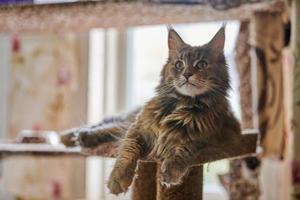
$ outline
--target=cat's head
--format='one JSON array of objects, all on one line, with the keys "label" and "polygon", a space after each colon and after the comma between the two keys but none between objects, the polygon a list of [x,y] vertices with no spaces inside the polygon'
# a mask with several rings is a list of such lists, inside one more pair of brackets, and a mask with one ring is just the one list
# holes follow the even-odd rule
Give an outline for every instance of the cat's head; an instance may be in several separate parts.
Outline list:
[{"label": "cat's head", "polygon": [[224,54],[225,32],[225,27],[223,26],[208,43],[201,46],[192,46],[184,42],[176,31],[171,26],[169,29],[168,38],[169,56],[168,61],[161,74],[162,78],[159,90],[163,93],[167,91],[162,91],[166,88],[171,89],[180,95],[194,97],[208,93],[212,93],[226,95],[229,84],[229,80],[228,71]]}]

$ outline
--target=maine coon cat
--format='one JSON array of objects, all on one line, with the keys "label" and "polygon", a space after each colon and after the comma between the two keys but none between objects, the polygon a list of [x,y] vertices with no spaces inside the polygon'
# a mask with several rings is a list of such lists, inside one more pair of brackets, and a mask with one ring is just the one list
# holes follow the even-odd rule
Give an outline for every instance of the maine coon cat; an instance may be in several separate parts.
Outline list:
[{"label": "maine coon cat", "polygon": [[225,27],[222,27],[207,44],[200,46],[192,46],[185,43],[173,28],[169,28],[168,39],[169,57],[161,72],[161,80],[156,89],[156,95],[141,108],[127,115],[107,120],[95,126],[80,131],[78,138],[82,146],[89,147],[96,146],[105,142],[123,139],[115,165],[108,182],[108,187],[112,193],[117,194],[127,191],[133,179],[138,159],[145,159],[155,160],[160,163],[159,173],[161,182],[168,185],[179,184],[191,165],[195,164],[197,157],[201,156],[200,151],[207,146],[212,138],[225,137],[229,128],[231,134],[241,134],[240,125],[232,113],[227,98],[227,92],[230,87],[228,71],[223,51],[225,39]]}]

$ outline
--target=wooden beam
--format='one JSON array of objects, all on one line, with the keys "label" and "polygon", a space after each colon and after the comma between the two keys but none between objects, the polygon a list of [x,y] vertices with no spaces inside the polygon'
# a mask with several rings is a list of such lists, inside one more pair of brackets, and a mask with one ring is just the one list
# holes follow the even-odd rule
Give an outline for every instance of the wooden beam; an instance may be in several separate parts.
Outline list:
[{"label": "wooden beam", "polygon": [[238,72],[240,85],[239,86],[240,99],[242,119],[241,122],[242,129],[250,129],[254,127],[253,120],[253,112],[252,89],[252,76],[250,52],[251,47],[249,41],[249,29],[250,21],[243,21],[240,25],[239,36],[238,34],[235,50],[235,58],[236,68]]},{"label": "wooden beam", "polygon": [[224,140],[218,140],[209,144],[209,145],[202,150],[199,157],[197,161],[197,164],[202,164],[210,162],[212,162],[223,159],[234,159],[240,157],[244,157],[255,154],[256,152],[256,148],[258,136],[257,134],[248,134],[250,135],[246,135],[239,137],[227,137],[222,139]]},{"label": "wooden beam", "polygon": [[292,117],[293,133],[293,153],[292,176],[292,195],[293,199],[300,199],[300,179],[299,175],[300,169],[300,122],[300,66],[300,0],[292,0],[292,12],[291,23],[292,27],[291,44],[292,52],[294,56],[294,65],[293,98],[292,111],[293,119]]},{"label": "wooden beam", "polygon": [[256,91],[257,106],[256,108],[258,116],[258,125],[261,136],[261,144],[263,148],[263,154],[266,156],[278,158],[282,157],[283,150],[284,134],[283,86],[283,81],[282,53],[284,36],[283,35],[283,26],[282,17],[280,12],[255,12],[250,25],[250,42],[252,47],[253,57],[252,56],[255,72],[254,76],[256,79],[253,88],[256,88],[257,92]]},{"label": "wooden beam", "polygon": [[[292,33],[291,44],[292,50],[294,57],[294,77],[293,102],[293,118],[292,125],[293,123],[294,141],[297,141],[296,142],[300,141],[300,89],[300,2],[299,0],[295,0],[293,1],[292,10],[292,16],[291,20],[292,24]],[[300,145],[294,145],[294,153],[295,159],[300,160]],[[294,143],[297,144],[299,143]]]},{"label": "wooden beam", "polygon": [[[260,190],[258,176],[259,172],[260,160],[257,156],[252,156],[245,158],[241,159],[237,159],[230,161],[230,168],[228,173],[220,175],[219,177],[222,184],[225,188],[228,194],[229,199],[233,200],[246,199],[258,199],[260,195]],[[240,86],[239,87],[240,97],[242,116],[241,125],[243,129],[248,128],[253,128],[253,118],[252,83],[252,77],[251,62],[250,53],[251,47],[249,43],[249,34],[250,32],[249,27],[250,21],[243,21],[240,25],[239,35],[238,36],[235,49],[236,54],[235,59],[236,63],[236,67],[239,73]],[[245,187],[241,187],[242,184]],[[251,165],[248,166],[249,162]]]},{"label": "wooden beam", "polygon": [[80,147],[77,147],[67,148],[61,145],[62,146],[55,146],[47,144],[18,144],[10,143],[12,144],[6,143],[0,143],[0,158],[11,156],[25,155],[44,156],[48,156],[69,155],[82,155]]},{"label": "wooden beam", "polygon": [[[278,179],[281,184],[279,187],[280,188],[278,196],[278,199],[289,199],[291,195],[292,188],[291,175],[291,165],[293,158],[292,154],[293,143],[294,141],[292,135],[291,119],[292,115],[291,116],[292,110],[292,93],[293,79],[290,77],[293,77],[293,66],[292,64],[293,58],[291,50],[289,47],[285,47],[283,51],[283,65],[284,93],[283,97],[284,101],[284,116],[285,126],[284,137],[283,148],[284,150],[283,155],[283,159],[277,164],[278,172]],[[272,188],[272,185],[268,186]],[[274,191],[274,188],[271,189]]]},{"label": "wooden beam", "polygon": [[[67,148],[63,146],[56,146],[45,144],[14,144],[0,143],[0,156],[23,155],[51,156],[52,155],[83,155],[88,156],[92,155],[106,157],[116,157],[118,151],[119,143],[106,143],[95,148],[86,149],[82,149],[78,147]],[[254,154],[256,151],[256,146],[258,135],[256,134],[247,134],[238,136],[233,136],[227,135],[226,137],[218,139],[212,141],[201,151],[201,155],[198,160],[196,164],[201,164],[227,158],[235,158],[244,155]]]},{"label": "wooden beam", "polygon": [[284,4],[279,1],[272,1],[272,3],[260,3],[243,5],[239,7],[224,11],[215,10],[210,7],[201,5],[164,4],[136,2],[109,2],[105,3],[101,2],[87,2],[64,4],[20,6],[10,7],[0,7],[0,32],[13,33],[36,32],[50,32],[55,33],[78,32],[86,32],[93,28],[126,27],[131,26],[164,24],[177,23],[189,23],[205,21],[228,20],[242,20],[249,19],[252,15],[253,11],[261,10],[280,11],[284,10]]}]

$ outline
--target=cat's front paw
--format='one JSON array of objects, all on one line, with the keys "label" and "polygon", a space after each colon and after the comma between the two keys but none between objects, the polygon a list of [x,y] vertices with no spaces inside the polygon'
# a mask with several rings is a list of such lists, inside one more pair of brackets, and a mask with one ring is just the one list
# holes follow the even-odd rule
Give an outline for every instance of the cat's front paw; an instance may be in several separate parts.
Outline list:
[{"label": "cat's front paw", "polygon": [[90,148],[95,147],[99,145],[98,136],[97,134],[93,132],[88,128],[83,128],[85,129],[78,130],[78,141],[81,147],[86,147]]},{"label": "cat's front paw", "polygon": [[118,195],[118,194],[127,192],[127,191],[129,187],[132,182],[134,176],[135,170],[135,166],[131,164],[127,164],[124,166],[119,166],[114,168],[110,176],[107,186],[112,194],[114,194]]},{"label": "cat's front paw", "polygon": [[107,186],[112,194],[118,195],[118,194],[122,193],[126,193],[130,185],[130,182],[128,181],[124,181],[124,179],[119,179],[119,180],[114,178],[110,178],[109,182],[108,182]]},{"label": "cat's front paw", "polygon": [[170,186],[175,185],[177,185],[181,183],[183,178],[187,172],[187,167],[184,167],[179,163],[175,161],[169,160],[170,161],[166,160],[168,161],[164,161],[161,166],[160,177],[160,181],[162,185]]},{"label": "cat's front paw", "polygon": [[75,128],[76,129],[71,129],[62,131],[60,134],[60,140],[64,145],[69,147],[73,146],[77,146],[78,145],[77,141],[77,137],[76,133],[77,129]]}]

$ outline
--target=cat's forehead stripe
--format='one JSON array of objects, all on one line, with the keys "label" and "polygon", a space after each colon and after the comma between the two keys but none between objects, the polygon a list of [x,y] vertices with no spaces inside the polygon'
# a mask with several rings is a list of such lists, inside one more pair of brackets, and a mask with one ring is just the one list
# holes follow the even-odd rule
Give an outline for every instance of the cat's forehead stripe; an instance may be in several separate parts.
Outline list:
[{"label": "cat's forehead stripe", "polygon": [[188,51],[186,50],[182,52],[180,56],[181,59],[183,60],[185,58]]},{"label": "cat's forehead stripe", "polygon": [[202,59],[204,57],[204,53],[203,50],[191,49],[182,49],[184,50],[180,53],[179,58],[183,60],[187,60]]}]

